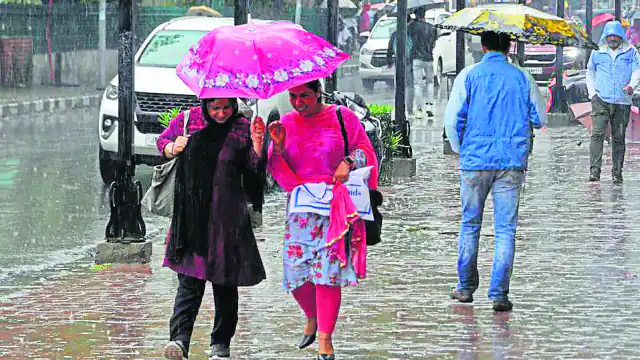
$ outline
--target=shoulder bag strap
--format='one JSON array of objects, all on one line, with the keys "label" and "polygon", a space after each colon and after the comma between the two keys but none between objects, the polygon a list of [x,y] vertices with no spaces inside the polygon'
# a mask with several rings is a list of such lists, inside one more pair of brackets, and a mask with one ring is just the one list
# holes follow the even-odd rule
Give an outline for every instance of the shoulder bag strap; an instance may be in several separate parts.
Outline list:
[{"label": "shoulder bag strap", "polygon": [[188,134],[188,125],[190,114],[190,109],[189,109],[184,112],[183,129],[183,136],[185,136],[185,138]]},{"label": "shoulder bag strap", "polygon": [[340,108],[340,106],[337,106],[336,110],[338,119],[341,127],[341,130],[344,142],[345,156],[349,156],[348,138],[342,115]]}]

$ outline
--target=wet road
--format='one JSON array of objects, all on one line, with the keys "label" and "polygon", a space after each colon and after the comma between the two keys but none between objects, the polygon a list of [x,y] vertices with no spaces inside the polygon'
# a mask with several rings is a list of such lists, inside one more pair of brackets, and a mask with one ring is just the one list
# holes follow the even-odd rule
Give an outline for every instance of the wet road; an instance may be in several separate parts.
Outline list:
[{"label": "wet road", "polygon": [[[587,184],[588,147],[576,143],[587,138],[585,130],[575,127],[550,129],[538,134],[521,208],[516,260],[512,286],[513,313],[494,315],[486,295],[493,246],[492,211],[487,209],[480,256],[481,285],[474,306],[459,305],[446,299],[447,290],[456,283],[456,238],[459,216],[457,158],[442,155],[441,120],[437,116],[435,122],[414,121],[413,140],[419,175],[413,181],[386,187],[384,243],[369,250],[369,278],[359,287],[348,289],[334,341],[340,358],[358,359],[493,358],[545,359],[549,358],[614,359],[640,358],[636,345],[640,340],[640,306],[638,302],[640,262],[640,201],[636,190],[640,184],[640,147],[628,150],[624,186],[614,186],[609,178],[611,149],[607,149],[603,183]],[[0,304],[0,358],[34,358],[141,359],[158,358],[164,344],[176,283],[172,272],[158,267],[162,250],[160,242],[168,221],[146,216],[147,225],[156,242],[153,266],[98,272],[61,263],[83,256],[88,245],[101,241],[108,214],[96,166],[97,140],[94,134],[95,109],[62,113],[57,127],[0,136],[0,204],[0,249],[0,292],[30,291]],[[277,194],[268,196],[260,246],[269,279],[257,287],[242,290],[240,324],[232,349],[236,359],[311,359],[314,352],[292,350],[302,328],[302,319],[293,300],[280,290],[283,198]],[[194,337],[192,359],[204,359],[212,300],[206,299]],[[137,173],[145,185],[149,182],[149,169]],[[42,273],[32,271],[60,263]],[[86,259],[73,264],[86,265]],[[16,273],[29,275],[15,278]]]}]

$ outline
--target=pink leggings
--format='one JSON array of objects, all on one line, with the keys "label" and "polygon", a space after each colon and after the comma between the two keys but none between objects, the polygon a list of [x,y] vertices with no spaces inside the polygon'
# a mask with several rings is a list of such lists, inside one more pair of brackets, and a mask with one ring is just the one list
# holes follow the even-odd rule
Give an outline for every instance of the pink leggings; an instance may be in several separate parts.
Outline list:
[{"label": "pink leggings", "polygon": [[309,282],[307,282],[292,292],[293,296],[304,312],[307,318],[317,318],[318,331],[327,334],[332,334],[335,328],[340,308],[341,300],[341,287],[337,286],[315,285]]}]

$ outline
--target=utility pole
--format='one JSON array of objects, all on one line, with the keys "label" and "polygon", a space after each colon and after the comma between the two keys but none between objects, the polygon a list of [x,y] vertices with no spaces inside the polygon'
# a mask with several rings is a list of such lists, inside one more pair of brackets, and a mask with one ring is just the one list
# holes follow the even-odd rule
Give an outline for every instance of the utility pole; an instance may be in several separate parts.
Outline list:
[{"label": "utility pole", "polygon": [[397,127],[400,131],[402,136],[401,144],[402,156],[408,158],[412,158],[412,149],[410,145],[409,132],[405,111],[406,111],[406,67],[413,64],[406,64],[407,55],[406,57],[407,29],[408,5],[406,0],[398,0],[397,7],[398,14],[396,19],[397,23],[396,38],[396,49],[395,53],[396,73],[395,104],[395,122]]},{"label": "utility pole", "polygon": [[133,180],[135,169],[132,153],[135,99],[134,94],[134,46],[135,26],[134,22],[135,10],[135,0],[119,0],[119,37],[118,70],[118,156],[116,168],[116,179],[110,186],[109,190],[111,210],[111,216],[106,228],[105,235],[107,242],[126,243],[139,243],[145,241],[146,229],[141,213],[142,188],[140,182]]},{"label": "utility pole", "polygon": [[[524,66],[525,58],[525,46],[524,42],[520,41],[518,41],[516,47],[517,45],[517,56],[519,63],[520,66]],[[522,5],[526,5],[526,0],[518,0],[518,4]],[[557,1],[561,1],[563,0],[559,0]]]},{"label": "utility pole", "polygon": [[[592,24],[593,14],[593,0],[586,0],[586,31],[589,39],[593,38],[592,37],[592,32],[593,28]],[[587,49],[585,58],[586,64],[589,61],[591,53],[591,49]]]},{"label": "utility pole", "polygon": [[[554,101],[554,105],[553,109],[554,113],[565,113],[564,104],[564,93],[563,74],[564,70],[563,68],[564,62],[563,58],[564,52],[564,48],[561,46],[556,46],[556,84],[554,88],[554,92],[553,97]],[[557,0],[557,16],[562,19],[564,19],[564,0]]]},{"label": "utility pole", "polygon": [[234,24],[235,26],[247,24],[249,17],[249,0],[235,0],[234,5]]},{"label": "utility pole", "polygon": [[[457,31],[456,38],[456,74],[458,74],[464,69],[465,65],[465,39],[464,35],[466,35],[461,31]],[[466,0],[456,0],[456,11],[460,11],[464,9],[466,5]]]},{"label": "utility pole", "polygon": [[296,0],[295,17],[295,23],[297,24],[301,24],[301,20],[302,4],[302,0]]},{"label": "utility pole", "polygon": [[[339,5],[339,0],[327,0],[328,18],[328,41],[335,46],[338,47],[338,27]],[[337,91],[338,84],[337,75],[337,70],[327,79],[326,87],[326,91],[330,93],[333,91]]]},{"label": "utility pole", "polygon": [[621,0],[616,0],[614,1],[615,11],[615,18],[617,21],[621,21],[622,2]]},{"label": "utility pole", "polygon": [[106,52],[106,0],[100,0],[99,7],[99,13],[98,17],[99,23],[99,52],[98,56],[99,60],[98,81],[98,89],[103,90],[106,88],[105,60]]}]

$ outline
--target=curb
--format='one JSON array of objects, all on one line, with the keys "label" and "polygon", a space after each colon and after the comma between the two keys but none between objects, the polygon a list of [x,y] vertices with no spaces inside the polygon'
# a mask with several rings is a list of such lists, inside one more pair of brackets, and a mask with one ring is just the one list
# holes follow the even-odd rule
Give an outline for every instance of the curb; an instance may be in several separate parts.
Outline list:
[{"label": "curb", "polygon": [[34,113],[45,112],[53,112],[57,110],[61,110],[82,108],[98,106],[101,98],[102,98],[102,94],[97,94],[91,95],[61,98],[55,98],[43,100],[30,101],[19,103],[14,103],[0,104],[0,119]]}]

